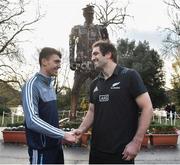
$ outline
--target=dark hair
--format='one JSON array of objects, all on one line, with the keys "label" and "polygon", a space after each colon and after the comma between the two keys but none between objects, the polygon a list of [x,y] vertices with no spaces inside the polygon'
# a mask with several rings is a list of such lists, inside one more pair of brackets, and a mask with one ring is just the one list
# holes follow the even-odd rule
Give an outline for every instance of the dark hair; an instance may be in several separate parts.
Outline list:
[{"label": "dark hair", "polygon": [[100,47],[99,48],[103,56],[105,56],[105,54],[109,53],[110,51],[112,55],[112,59],[116,64],[117,62],[117,52],[115,46],[107,40],[98,40],[100,41],[96,41],[92,46],[92,48],[96,47]]},{"label": "dark hair", "polygon": [[44,47],[41,51],[39,55],[39,63],[41,67],[41,62],[43,58],[47,58],[46,59],[48,58],[54,54],[58,55],[61,59],[62,54],[61,56],[61,52],[56,50],[56,49],[48,47]]}]

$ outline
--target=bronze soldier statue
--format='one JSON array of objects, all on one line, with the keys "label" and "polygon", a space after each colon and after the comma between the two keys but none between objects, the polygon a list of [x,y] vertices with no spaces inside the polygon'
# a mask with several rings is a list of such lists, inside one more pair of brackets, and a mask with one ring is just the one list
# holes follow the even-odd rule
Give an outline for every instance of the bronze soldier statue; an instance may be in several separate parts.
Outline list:
[{"label": "bronze soldier statue", "polygon": [[85,21],[84,25],[78,25],[73,27],[71,31],[69,42],[70,54],[70,68],[75,71],[73,89],[72,87],[71,102],[71,111],[70,118],[72,119],[76,117],[75,115],[77,107],[79,92],[82,85],[88,78],[93,79],[97,76],[97,72],[95,70],[92,62],[91,61],[91,47],[94,42],[98,40],[107,40],[109,39],[107,29],[102,25],[95,25],[93,24],[94,14],[94,6],[90,5],[87,5],[83,10],[83,15],[85,19]]}]

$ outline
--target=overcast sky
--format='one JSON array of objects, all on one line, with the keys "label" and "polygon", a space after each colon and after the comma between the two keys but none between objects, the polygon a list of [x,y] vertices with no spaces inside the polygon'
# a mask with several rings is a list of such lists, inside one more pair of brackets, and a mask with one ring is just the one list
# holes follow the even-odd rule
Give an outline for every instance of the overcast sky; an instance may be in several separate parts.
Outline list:
[{"label": "overcast sky", "polygon": [[[30,59],[36,52],[37,48],[39,49],[46,46],[49,46],[57,48],[62,48],[68,51],[69,36],[71,29],[74,25],[82,24],[84,23],[84,19],[82,15],[82,10],[87,4],[92,2],[103,3],[104,0],[68,0],[38,0],[41,7],[41,11],[46,13],[45,17],[35,26],[35,30],[28,37],[31,42],[24,45],[24,47],[26,54]],[[163,2],[163,0],[129,0],[129,4],[127,10],[128,14],[132,15],[133,17],[126,20],[126,26],[124,30],[120,32],[118,36],[110,36],[111,40],[115,43],[118,38],[128,38],[131,40],[142,41],[146,40],[150,43],[150,47],[155,49],[160,53],[160,49],[162,46],[162,42],[163,36],[162,29],[166,27],[170,26],[170,21],[167,15],[167,6]],[[127,4],[127,0],[117,0],[117,5],[122,6]],[[170,63],[166,67],[167,75],[170,75]],[[34,0],[34,5],[37,5],[37,1]]]},{"label": "overcast sky", "polygon": [[[88,3],[95,2],[94,0],[40,0],[39,3],[41,7],[41,11],[46,12],[45,17],[38,23],[34,32],[33,41],[34,39],[33,45],[36,45],[38,47],[43,47],[46,45],[68,49],[68,39],[70,32],[71,28],[75,25],[82,24],[84,23],[84,19],[82,15],[82,10]],[[161,45],[162,37],[162,33],[157,29],[162,28],[169,26],[170,21],[167,15],[167,6],[163,2],[163,0],[129,0],[128,10],[127,13],[131,15],[135,18],[128,18],[125,22],[126,24],[125,31],[121,31],[120,36],[111,36],[114,42],[120,37],[133,39],[142,41],[145,40],[149,41],[152,48],[159,49]],[[117,5],[122,6],[127,4],[127,0],[117,0]],[[96,0],[96,2],[102,4],[105,0]]]}]

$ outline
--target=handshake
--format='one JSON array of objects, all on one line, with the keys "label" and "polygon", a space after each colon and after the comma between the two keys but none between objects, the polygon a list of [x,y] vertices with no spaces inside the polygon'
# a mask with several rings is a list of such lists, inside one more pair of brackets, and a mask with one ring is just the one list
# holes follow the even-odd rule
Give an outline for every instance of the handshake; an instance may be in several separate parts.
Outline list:
[{"label": "handshake", "polygon": [[78,143],[82,135],[83,131],[80,129],[74,129],[74,130],[69,132],[65,132],[64,137],[63,139],[71,143]]}]

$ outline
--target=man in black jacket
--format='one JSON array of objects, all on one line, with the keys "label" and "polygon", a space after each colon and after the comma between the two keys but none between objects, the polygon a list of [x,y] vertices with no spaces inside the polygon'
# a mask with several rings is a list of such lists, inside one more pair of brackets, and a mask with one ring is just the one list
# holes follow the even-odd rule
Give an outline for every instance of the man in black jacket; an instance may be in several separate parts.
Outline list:
[{"label": "man in black jacket", "polygon": [[[100,41],[93,44],[92,56],[91,58],[94,64],[95,68],[101,72],[97,78],[93,81],[90,87],[90,100],[89,109],[83,121],[78,129],[73,131],[79,136],[84,132],[86,132],[92,125],[92,132],[91,147],[89,161],[90,164],[133,164],[135,158],[139,151],[146,131],[149,126],[152,116],[153,109],[151,101],[149,95],[145,86],[139,74],[135,70],[123,67],[117,65],[117,55],[115,47],[111,43],[103,41]],[[141,110],[141,114],[139,118],[139,110]]]}]

